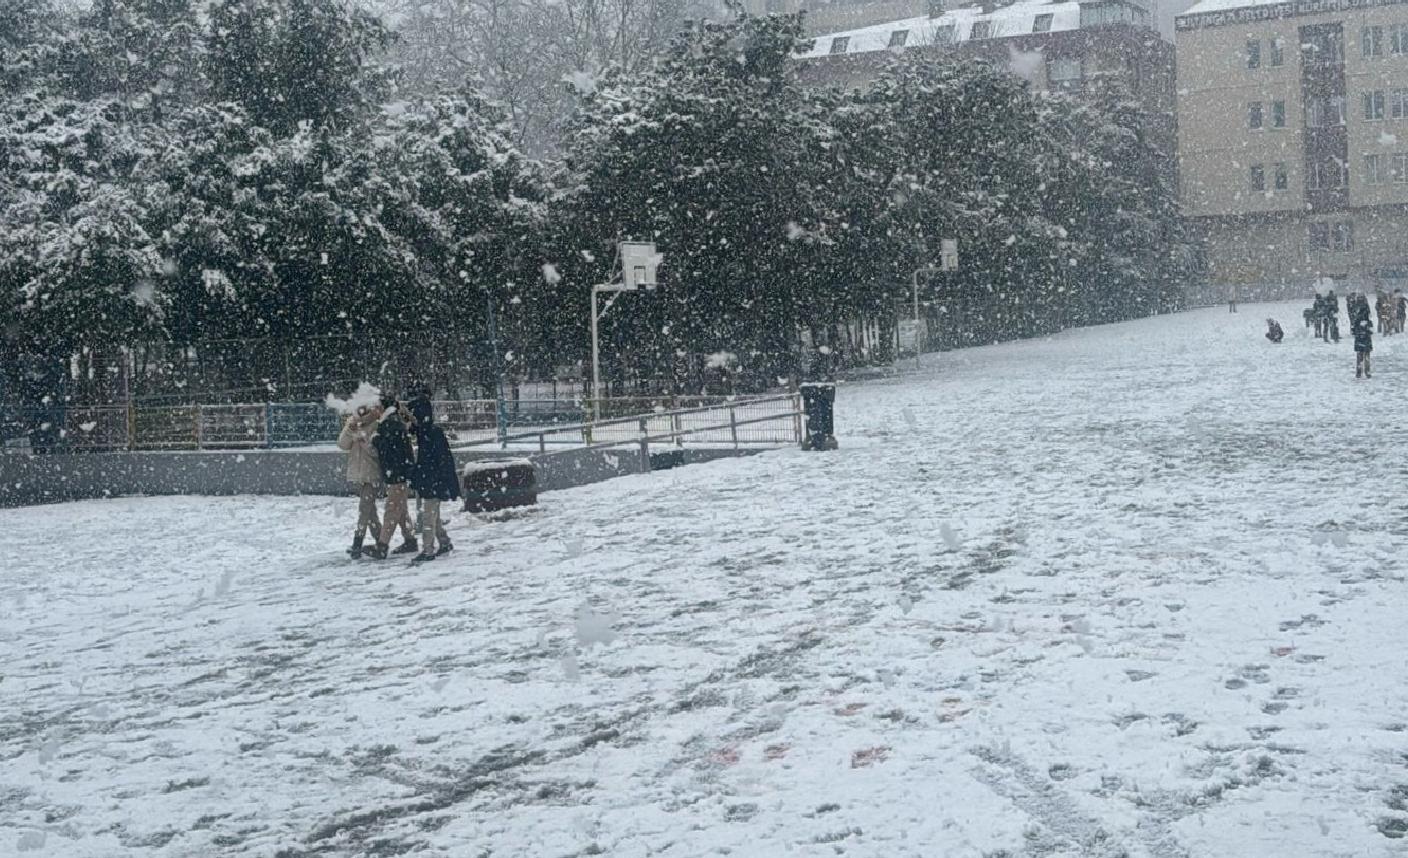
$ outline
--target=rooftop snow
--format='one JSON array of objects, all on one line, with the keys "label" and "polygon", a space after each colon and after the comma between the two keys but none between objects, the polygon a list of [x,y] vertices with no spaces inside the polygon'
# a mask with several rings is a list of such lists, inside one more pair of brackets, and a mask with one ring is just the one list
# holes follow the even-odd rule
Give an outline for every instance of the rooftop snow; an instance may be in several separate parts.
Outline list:
[{"label": "rooftop snow", "polygon": [[[956,43],[972,40],[974,26],[980,22],[991,22],[989,34],[978,38],[1004,38],[1034,33],[1037,15],[1053,15],[1050,27],[1040,32],[1076,31],[1080,26],[1080,7],[1078,2],[1050,2],[1043,0],[1033,2],[1020,2],[984,14],[978,6],[950,10],[935,18],[922,16],[816,36],[811,49],[797,52],[798,58],[813,58],[843,53],[852,54],[880,51],[892,48],[930,45],[940,43],[939,33],[952,26],[952,36],[944,39],[944,43]],[[847,38],[844,48],[833,52],[834,39]],[[901,31],[907,32],[901,44],[894,44],[894,34]]]}]

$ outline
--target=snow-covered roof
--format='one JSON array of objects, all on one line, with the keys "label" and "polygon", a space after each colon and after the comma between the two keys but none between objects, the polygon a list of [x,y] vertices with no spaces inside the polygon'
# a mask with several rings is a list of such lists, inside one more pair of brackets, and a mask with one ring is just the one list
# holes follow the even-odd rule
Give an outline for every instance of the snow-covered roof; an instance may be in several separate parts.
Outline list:
[{"label": "snow-covered roof", "polygon": [[[1077,30],[1080,26],[1080,4],[1076,2],[1052,2],[1048,0],[1026,0],[985,13],[977,6],[949,10],[937,17],[922,16],[817,36],[810,50],[797,52],[798,58],[812,58],[838,54],[856,54],[906,47],[958,43],[974,39],[974,27],[985,21],[988,33],[979,32],[976,38],[1003,38],[1037,33]],[[1043,15],[1051,15],[1049,26],[1037,27],[1037,18]],[[902,37],[895,36],[900,31],[907,33]],[[838,46],[837,39],[847,40]]]}]

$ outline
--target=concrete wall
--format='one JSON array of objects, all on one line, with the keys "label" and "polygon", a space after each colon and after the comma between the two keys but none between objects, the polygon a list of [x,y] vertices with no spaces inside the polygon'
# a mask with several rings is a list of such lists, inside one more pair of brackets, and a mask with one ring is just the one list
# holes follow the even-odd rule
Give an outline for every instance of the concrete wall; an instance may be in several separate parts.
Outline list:
[{"label": "concrete wall", "polygon": [[[345,455],[338,450],[262,450],[241,452],[171,452],[56,455],[0,454],[0,508],[71,500],[138,495],[344,495],[349,493],[344,477]],[[554,491],[593,483],[642,470],[638,448],[623,447],[604,450],[566,450],[533,457],[540,491]],[[760,450],[703,449],[671,450],[652,450],[652,470],[753,453]],[[474,459],[522,458],[501,451],[459,452],[455,456],[461,464]]]},{"label": "concrete wall", "polygon": [[[1240,287],[1244,296],[1262,294],[1274,287],[1286,287],[1309,295],[1316,280],[1323,276],[1345,280],[1345,288],[1372,290],[1381,285],[1398,289],[1408,271],[1408,210],[1387,207],[1377,208],[1363,207],[1322,215],[1297,212],[1280,215],[1195,219],[1194,224],[1205,236],[1209,282]],[[1352,226],[1353,248],[1346,252],[1311,249],[1308,232],[1310,222],[1348,223]]]}]

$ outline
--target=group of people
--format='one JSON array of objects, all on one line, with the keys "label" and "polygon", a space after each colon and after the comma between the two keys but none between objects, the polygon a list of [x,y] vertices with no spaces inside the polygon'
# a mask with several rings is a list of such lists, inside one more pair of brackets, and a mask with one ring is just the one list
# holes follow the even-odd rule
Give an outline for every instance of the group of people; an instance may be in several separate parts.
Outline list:
[{"label": "group of people", "polygon": [[[1408,321],[1408,297],[1400,290],[1396,290],[1391,294],[1383,290],[1377,290],[1376,295],[1376,305],[1378,321],[1378,333],[1382,335],[1389,335],[1403,333],[1405,328],[1405,321]],[[1367,306],[1365,312],[1367,317]]]},{"label": "group of people", "polygon": [[[1356,378],[1371,378],[1371,358],[1375,325],[1372,317],[1377,310],[1377,331],[1384,336],[1403,332],[1408,316],[1408,298],[1401,290],[1390,293],[1378,289],[1373,307],[1367,295],[1362,292],[1350,292],[1346,298],[1346,307],[1356,355]],[[1338,319],[1338,300],[1333,290],[1316,294],[1312,306],[1302,311],[1306,327],[1313,327],[1315,336],[1327,342],[1338,342],[1340,338]],[[1285,335],[1275,319],[1268,319],[1267,339],[1274,343],[1280,343]]]},{"label": "group of people", "polygon": [[1303,311],[1306,327],[1314,327],[1314,336],[1328,342],[1338,342],[1340,338],[1338,318],[1338,300],[1333,290],[1323,293],[1317,293],[1313,301],[1312,306]]},{"label": "group of people", "polygon": [[[440,504],[460,497],[454,458],[444,431],[436,425],[429,395],[420,395],[406,405],[387,395],[374,404],[358,406],[345,422],[336,444],[347,453],[347,478],[358,497],[358,518],[349,555],[383,560],[390,554],[417,554],[412,562],[424,562],[454,550],[440,517]],[[415,491],[420,511],[419,541],[410,516],[410,492]],[[389,542],[399,527],[403,541],[396,549],[390,549]],[[376,503],[385,490],[384,514],[379,517]],[[364,544],[369,532],[373,544]]]}]

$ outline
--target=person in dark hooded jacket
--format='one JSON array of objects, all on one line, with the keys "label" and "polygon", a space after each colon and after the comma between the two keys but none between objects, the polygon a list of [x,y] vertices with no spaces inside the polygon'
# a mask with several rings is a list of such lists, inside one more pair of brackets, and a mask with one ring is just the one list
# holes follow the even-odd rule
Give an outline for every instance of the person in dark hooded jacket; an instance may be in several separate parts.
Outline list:
[{"label": "person in dark hooded jacket", "polygon": [[[374,548],[369,553],[374,559],[384,559],[389,553],[402,554],[416,552],[419,548],[409,514],[408,485],[416,462],[406,424],[406,408],[392,397],[382,399],[383,416],[378,425],[372,443],[378,455],[387,495],[383,529]],[[388,552],[391,537],[399,524],[404,542],[393,551]]]},{"label": "person in dark hooded jacket", "polygon": [[411,485],[423,502],[422,521],[421,550],[413,562],[424,562],[454,549],[439,518],[440,503],[460,498],[457,474],[453,456],[444,432],[434,422],[432,405],[428,397],[420,396],[409,405],[414,420],[413,430],[417,443],[417,459],[410,478]]},{"label": "person in dark hooded jacket", "polygon": [[1354,349],[1356,353],[1356,377],[1371,378],[1371,370],[1370,361],[1372,350],[1373,324],[1367,319],[1361,319],[1356,325],[1353,331],[1354,339]]}]

